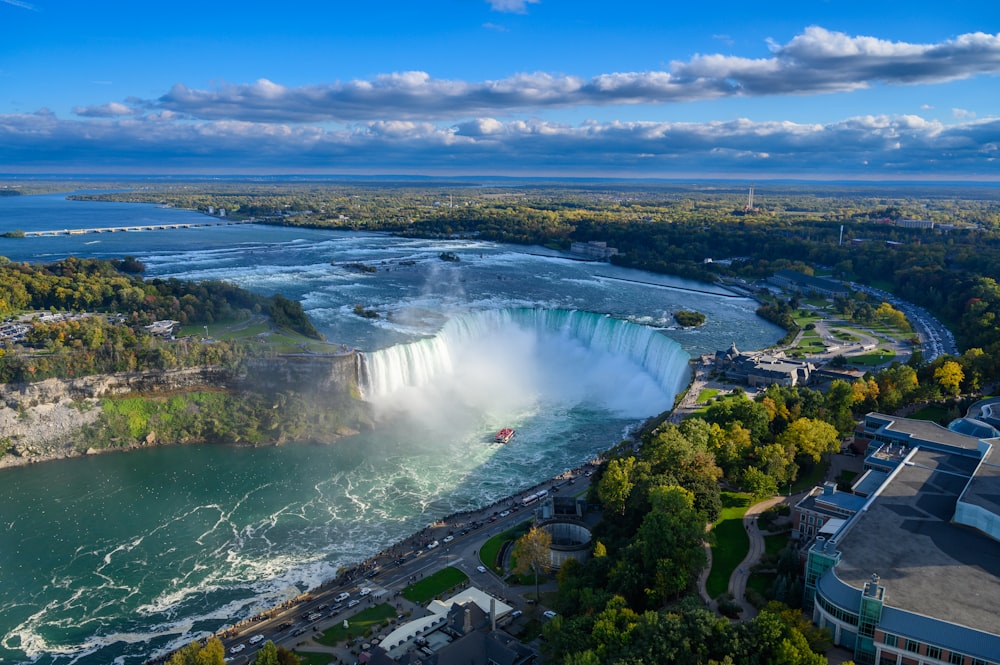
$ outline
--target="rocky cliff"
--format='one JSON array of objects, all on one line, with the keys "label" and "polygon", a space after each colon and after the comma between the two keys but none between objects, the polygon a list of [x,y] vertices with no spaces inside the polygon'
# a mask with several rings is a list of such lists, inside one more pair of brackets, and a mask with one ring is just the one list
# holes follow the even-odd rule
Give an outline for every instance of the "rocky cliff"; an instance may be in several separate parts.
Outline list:
[{"label": "rocky cliff", "polygon": [[357,395],[356,356],[352,354],[322,356],[302,354],[249,360],[243,369],[235,374],[219,367],[209,367],[91,376],[74,379],[55,379],[23,384],[0,384],[0,467],[18,465],[80,454],[76,445],[81,428],[96,421],[101,415],[100,398],[134,395],[151,395],[200,390],[230,390],[260,393],[299,393],[315,399],[350,398]]}]

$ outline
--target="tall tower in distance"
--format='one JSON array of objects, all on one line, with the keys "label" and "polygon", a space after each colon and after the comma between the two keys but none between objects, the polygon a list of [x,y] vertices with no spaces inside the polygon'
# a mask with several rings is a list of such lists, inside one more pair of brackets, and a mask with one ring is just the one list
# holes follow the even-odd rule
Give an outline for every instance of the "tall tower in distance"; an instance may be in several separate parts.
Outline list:
[{"label": "tall tower in distance", "polygon": [[754,202],[754,187],[751,183],[749,189],[747,202],[744,208],[744,213],[751,214],[755,213]]}]

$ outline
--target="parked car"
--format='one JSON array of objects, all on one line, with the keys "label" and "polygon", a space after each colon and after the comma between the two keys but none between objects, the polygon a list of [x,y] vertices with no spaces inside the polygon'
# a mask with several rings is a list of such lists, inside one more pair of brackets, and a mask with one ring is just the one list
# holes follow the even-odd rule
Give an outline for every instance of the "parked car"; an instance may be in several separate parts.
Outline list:
[{"label": "parked car", "polygon": [[363,597],[368,595],[372,593],[372,589],[368,587],[360,588],[359,595]]},{"label": "parked car", "polygon": [[557,612],[550,610],[546,610],[543,614],[543,616],[547,619],[551,619],[557,616]]},{"label": "parked car", "polygon": [[480,565],[476,568],[478,572],[482,573],[486,573],[488,571],[487,570],[484,566]]},{"label": "parked car", "polygon": [[356,606],[361,603],[360,602],[360,601],[356,599],[352,599],[354,600],[349,601],[347,605],[348,609]]}]

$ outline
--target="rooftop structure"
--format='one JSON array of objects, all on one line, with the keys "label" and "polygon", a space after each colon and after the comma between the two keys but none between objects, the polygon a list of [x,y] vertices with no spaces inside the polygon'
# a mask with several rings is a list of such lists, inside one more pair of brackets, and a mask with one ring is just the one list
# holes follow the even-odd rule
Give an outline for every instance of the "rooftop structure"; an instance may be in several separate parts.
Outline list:
[{"label": "rooftop structure", "polygon": [[856,663],[954,663],[964,665],[1000,664],[1000,465],[994,451],[999,439],[969,436],[926,422],[870,412],[862,425],[868,441],[867,474],[855,484],[859,509],[836,530],[817,537],[807,554],[805,603],[815,622],[833,630],[835,643],[853,649]]},{"label": "rooftop structure", "polygon": [[572,242],[570,251],[575,254],[580,254],[590,258],[606,261],[610,260],[610,257],[618,254],[618,249],[613,247],[608,247],[605,241],[590,241],[588,242]]},{"label": "rooftop structure", "polygon": [[806,292],[815,292],[828,297],[847,295],[851,290],[841,282],[836,280],[809,275],[793,270],[779,270],[768,281],[781,288]]},{"label": "rooftop structure", "polygon": [[762,353],[740,353],[734,342],[729,349],[717,352],[715,358],[716,369],[727,377],[745,382],[751,386],[765,386],[773,384],[791,386],[807,383],[815,368],[812,363],[785,358],[783,355],[769,355]]}]

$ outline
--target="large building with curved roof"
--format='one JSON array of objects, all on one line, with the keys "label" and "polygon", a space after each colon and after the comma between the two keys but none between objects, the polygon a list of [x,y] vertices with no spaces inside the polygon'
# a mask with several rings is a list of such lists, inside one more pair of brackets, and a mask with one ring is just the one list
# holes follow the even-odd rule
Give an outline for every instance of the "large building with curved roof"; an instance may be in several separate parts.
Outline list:
[{"label": "large building with curved roof", "polygon": [[978,438],[923,421],[872,413],[865,416],[863,437],[869,441],[865,467],[885,475],[852,516],[829,536],[818,536],[808,550],[804,603],[816,624],[832,629],[835,643],[853,649],[856,663],[874,665],[1000,665],[1000,459],[996,451],[1000,438]]}]

